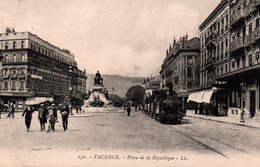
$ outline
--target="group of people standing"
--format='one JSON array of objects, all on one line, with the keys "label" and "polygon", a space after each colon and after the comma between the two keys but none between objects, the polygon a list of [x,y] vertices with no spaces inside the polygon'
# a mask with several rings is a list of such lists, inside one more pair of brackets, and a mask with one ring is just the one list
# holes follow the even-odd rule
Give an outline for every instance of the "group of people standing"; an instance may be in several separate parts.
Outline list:
[{"label": "group of people standing", "polygon": [[[51,104],[51,105],[47,107],[43,104],[41,104],[39,109],[38,110],[38,119],[40,123],[40,127],[41,131],[44,131],[45,129],[45,124],[48,123],[48,128],[47,133],[51,132],[52,130],[54,133],[55,129],[55,122],[59,121],[58,120],[57,109],[55,105],[56,104]],[[32,115],[35,110],[33,106],[27,106],[27,107],[22,114],[22,117],[25,117],[25,124],[28,132],[30,131],[30,127],[32,118]],[[60,111],[64,131],[66,131],[67,130],[69,114],[69,109],[68,105],[64,102],[61,110]]]}]

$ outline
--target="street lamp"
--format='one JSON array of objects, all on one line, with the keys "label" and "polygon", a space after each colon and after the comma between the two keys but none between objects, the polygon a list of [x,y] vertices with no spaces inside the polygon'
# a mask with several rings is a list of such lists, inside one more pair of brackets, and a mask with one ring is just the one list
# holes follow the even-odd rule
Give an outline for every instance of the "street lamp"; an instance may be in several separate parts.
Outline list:
[{"label": "street lamp", "polygon": [[241,97],[241,104],[240,102],[241,108],[244,108],[244,104],[243,99],[244,101],[243,96],[244,96],[243,93],[244,88],[243,90],[244,87],[244,83],[242,81],[240,84],[241,91],[240,89],[241,93],[240,92]]},{"label": "street lamp", "polygon": [[72,93],[73,89],[72,84],[72,75],[73,67],[71,66],[69,66],[69,89],[68,87],[69,93],[69,105],[70,115],[73,115],[72,108]]},{"label": "street lamp", "polygon": [[240,85],[241,89],[241,94],[240,92],[241,96],[241,109],[240,118],[240,122],[243,123],[245,122],[244,117],[245,112],[244,109],[244,101],[243,97],[244,95],[243,90],[244,92],[244,85],[245,85],[242,81]]}]

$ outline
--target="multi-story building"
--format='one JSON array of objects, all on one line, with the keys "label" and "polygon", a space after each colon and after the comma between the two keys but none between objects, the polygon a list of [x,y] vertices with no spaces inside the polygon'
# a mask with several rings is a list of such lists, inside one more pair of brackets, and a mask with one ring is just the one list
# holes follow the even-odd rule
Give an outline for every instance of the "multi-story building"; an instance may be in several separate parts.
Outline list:
[{"label": "multi-story building", "polygon": [[161,85],[160,76],[154,77],[150,76],[152,77],[144,79],[144,81],[143,86],[145,90],[144,103],[144,110],[149,113],[154,114],[155,110],[156,110],[156,106],[159,107],[156,104],[158,99],[155,97],[157,97],[155,92],[159,91],[161,87]]},{"label": "multi-story building", "polygon": [[246,112],[247,117],[251,118],[258,114],[260,101],[259,100],[259,75],[260,64],[259,55],[259,41],[260,35],[259,20],[260,16],[259,11],[259,0],[222,0],[219,4],[200,26],[201,52],[201,63],[200,86],[192,92],[191,96],[197,97],[195,101],[199,103],[205,102],[209,104],[209,108],[214,114],[218,115],[224,113],[229,116],[235,116],[240,117],[240,114],[243,108]]},{"label": "multi-story building", "polygon": [[230,54],[228,58],[228,64],[227,62],[228,69],[226,73],[222,73],[214,78],[218,81],[223,81],[227,82],[228,97],[227,101],[228,101],[229,110],[228,111],[229,115],[239,115],[240,109],[243,108],[246,112],[248,117],[252,118],[259,114],[260,108],[260,97],[259,99],[260,91],[259,87],[260,81],[260,62],[259,58],[260,36],[260,28],[259,24],[260,14],[260,0],[230,0],[230,39],[229,37],[230,43],[229,48]]},{"label": "multi-story building", "polygon": [[227,107],[227,93],[223,89],[225,82],[216,81],[215,78],[222,75],[228,73],[230,69],[229,64],[229,41],[230,37],[229,28],[229,22],[230,18],[229,5],[228,0],[222,0],[219,4],[214,10],[205,20],[199,27],[200,31],[200,65],[200,86],[192,90],[188,100],[197,102],[201,104],[200,108],[200,112],[204,111],[203,110],[203,103],[206,104],[204,107],[206,106],[211,114],[218,115],[226,115]]},{"label": "multi-story building", "polygon": [[183,106],[186,104],[190,89],[196,88],[199,84],[200,58],[200,45],[199,47],[200,42],[199,38],[195,38],[188,40],[188,35],[181,37],[179,41],[174,40],[173,43],[166,52],[166,57],[163,62],[160,73],[161,77],[163,81],[163,85],[169,92],[171,95],[173,92],[177,93],[178,98],[183,101]]},{"label": "multi-story building", "polygon": [[153,91],[154,90],[160,89],[160,80],[159,76],[154,77],[152,76],[149,78],[144,79],[144,81],[143,85],[147,93],[149,93]]},{"label": "multi-story building", "polygon": [[0,33],[0,54],[2,57],[1,61],[2,65],[1,69],[0,88],[0,98],[1,103],[9,107],[11,103],[15,105],[16,110],[20,110],[24,109],[26,99],[30,97],[50,97],[54,98],[55,103],[60,103],[66,96],[70,96],[72,98],[82,99],[82,95],[86,93],[86,79],[87,79],[85,71],[79,70],[73,54],[69,50],[61,49],[57,47],[29,32],[19,32],[11,31],[7,29],[6,33]]}]

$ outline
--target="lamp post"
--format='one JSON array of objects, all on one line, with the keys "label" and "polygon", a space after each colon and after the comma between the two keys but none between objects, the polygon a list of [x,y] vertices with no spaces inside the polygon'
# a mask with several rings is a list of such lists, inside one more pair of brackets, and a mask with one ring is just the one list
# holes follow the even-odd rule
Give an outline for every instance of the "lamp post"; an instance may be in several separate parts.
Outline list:
[{"label": "lamp post", "polygon": [[243,99],[244,101],[243,97],[244,95],[243,94],[243,90],[244,84],[242,81],[240,85],[241,89],[241,94],[240,92],[241,96],[241,109],[240,118],[240,122],[243,123],[245,122],[244,115],[245,113],[244,108],[244,104]]},{"label": "lamp post", "polygon": [[69,66],[69,89],[68,87],[69,93],[69,105],[70,115],[73,115],[72,108],[73,110],[72,103],[72,93],[73,89],[72,84],[72,73],[73,69],[72,66]]},{"label": "lamp post", "polygon": [[240,92],[241,96],[241,109],[244,108],[244,104],[243,99],[244,101],[243,97],[244,96],[243,93],[244,88],[243,90],[244,86],[244,83],[242,81],[240,84],[241,91],[240,89],[241,93]]}]

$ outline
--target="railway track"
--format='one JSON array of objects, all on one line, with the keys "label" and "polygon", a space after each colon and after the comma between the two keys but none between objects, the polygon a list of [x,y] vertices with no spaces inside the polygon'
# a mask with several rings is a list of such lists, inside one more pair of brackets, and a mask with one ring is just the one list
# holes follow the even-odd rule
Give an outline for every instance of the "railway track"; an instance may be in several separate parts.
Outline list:
[{"label": "railway track", "polygon": [[229,144],[222,141],[217,138],[215,138],[203,133],[201,133],[197,131],[192,130],[187,127],[178,126],[178,124],[176,125],[162,124],[157,121],[156,120],[157,123],[163,125],[161,126],[166,126],[175,132],[201,145],[207,149],[227,159],[232,159],[235,154],[238,154],[243,156],[244,157],[250,157],[250,153],[242,149]]},{"label": "railway track", "polygon": [[[243,154],[243,156],[249,156],[249,153],[246,151],[242,149],[238,148],[212,137],[206,135],[202,133],[192,130],[176,125],[175,126],[171,125],[168,125],[166,126],[173,130],[179,134],[192,140],[203,146],[208,149],[215,153],[220,155],[228,159],[232,159],[232,155],[227,152],[229,151],[230,152],[238,154]],[[229,150],[227,151],[223,151],[223,148],[225,148],[225,150]],[[221,147],[222,149],[219,148]],[[217,147],[218,146],[220,147]]]}]

